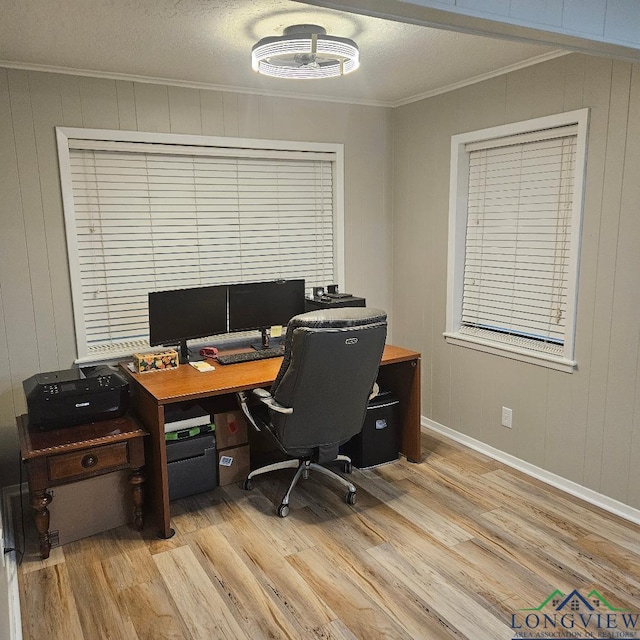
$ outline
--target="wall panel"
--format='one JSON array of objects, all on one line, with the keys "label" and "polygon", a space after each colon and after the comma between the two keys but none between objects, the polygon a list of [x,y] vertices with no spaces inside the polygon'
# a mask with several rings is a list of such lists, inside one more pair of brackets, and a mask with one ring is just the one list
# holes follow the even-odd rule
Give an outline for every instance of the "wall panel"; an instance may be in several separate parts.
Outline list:
[{"label": "wall panel", "polygon": [[[7,117],[0,118],[3,131],[0,178],[4,185],[2,192],[2,227],[0,257],[0,282],[3,292],[3,318],[7,337],[9,358],[8,367],[13,381],[29,377],[27,371],[35,366],[40,367],[35,317],[35,302],[33,296],[27,235],[30,221],[30,205],[36,206],[36,213],[41,211],[39,202],[32,197],[31,190],[38,189],[35,150],[29,93],[28,74],[8,70],[7,99],[5,112]],[[13,384],[10,393],[6,390],[0,391],[0,397],[11,398],[14,412],[23,405],[21,389]]]},{"label": "wall panel", "polygon": [[241,136],[239,122],[239,95],[235,93],[231,93],[225,92],[223,95],[223,135],[231,137],[237,137]]},{"label": "wall panel", "polygon": [[118,103],[116,81],[107,79],[79,77],[79,83],[82,113],[82,126],[91,128],[119,129]]},{"label": "wall panel", "polygon": [[165,86],[145,83],[134,83],[134,92],[136,108],[136,129],[140,131],[157,132],[168,132],[170,129],[170,119],[168,94],[169,88]]},{"label": "wall panel", "polygon": [[51,279],[48,262],[47,225],[44,212],[44,202],[42,197],[41,180],[47,181],[46,171],[40,172],[37,139],[42,130],[35,124],[39,117],[47,118],[49,109],[55,110],[61,118],[60,100],[46,101],[42,94],[53,89],[55,95],[58,90],[56,80],[47,87],[42,86],[43,74],[29,73],[12,84],[12,109],[21,195],[21,200],[28,267],[23,276],[29,278],[29,287],[33,303],[33,319],[35,335],[29,337],[37,354],[39,366],[45,368],[53,363],[54,369],[58,363],[55,342],[48,337],[55,333],[54,324]]},{"label": "wall panel", "polygon": [[224,135],[223,108],[222,94],[218,92],[200,90],[200,99],[202,123],[202,135],[219,136]]},{"label": "wall panel", "polygon": [[[599,463],[601,450],[602,424],[597,407],[601,406],[603,390],[595,380],[604,374],[600,366],[591,364],[600,357],[598,353],[606,350],[602,343],[595,321],[596,316],[595,307],[597,292],[600,232],[603,217],[594,215],[583,219],[581,243],[581,254],[596,258],[581,261],[579,294],[577,308],[576,340],[579,371],[583,371],[582,382],[586,387],[585,397],[586,415],[584,466],[581,483],[590,486],[598,486],[600,471]],[[608,130],[612,69],[612,61],[600,58],[591,58],[589,62],[584,84],[583,104],[590,107],[589,140],[606,140]],[[590,180],[585,184],[585,201],[590,202],[592,207],[601,208],[604,194],[604,177],[607,165],[606,144],[592,144],[589,148],[588,163]]]},{"label": "wall panel", "polygon": [[261,137],[260,130],[260,115],[261,105],[259,96],[247,94],[241,94],[237,96],[237,110],[238,128],[240,137],[249,138],[257,138]]},{"label": "wall panel", "polygon": [[[627,117],[630,70],[627,64],[613,62],[608,80],[609,91],[606,127],[601,138],[596,138],[596,133],[592,127],[589,138],[589,153],[604,154],[600,201],[590,203],[599,207],[599,216],[585,219],[585,225],[591,225],[596,219],[599,223],[597,252],[590,256],[589,262],[596,261],[596,269],[593,308],[583,310],[583,314],[592,319],[593,331],[592,340],[588,346],[577,342],[577,349],[591,349],[591,358],[588,370],[584,371],[589,377],[589,390],[587,420],[587,434],[584,471],[585,485],[599,490],[602,478],[602,453],[604,444],[604,430],[606,422],[616,418],[611,414],[607,415],[607,393],[610,368],[616,364],[610,362],[612,310],[615,282],[615,259],[618,241],[620,208]],[[581,289],[585,290],[585,282],[581,281]],[[592,180],[587,183],[587,194]],[[593,171],[593,165],[589,165],[589,172]],[[597,115],[592,113],[592,119]]]},{"label": "wall panel", "polygon": [[134,90],[134,83],[130,81],[116,81],[116,87],[118,114],[119,129],[124,130],[136,130],[136,106]]},{"label": "wall panel", "polygon": [[50,97],[60,91],[59,77],[44,73],[31,73],[31,92],[38,170],[39,189],[35,191],[42,200],[43,231],[46,235],[43,251],[46,262],[42,271],[34,277],[34,297],[47,307],[43,313],[36,307],[35,319],[38,330],[38,346],[41,367],[47,371],[70,367],[71,359],[61,362],[59,353],[67,353],[75,347],[74,332],[68,330],[68,324],[72,319],[72,305],[65,279],[56,275],[67,272],[65,228],[62,219],[62,200],[58,164],[45,161],[55,140],[54,128],[63,118],[62,103],[60,99],[54,101]]},{"label": "wall panel", "polygon": [[62,75],[64,76],[56,76],[59,85],[60,99],[63,117],[63,126],[71,126],[70,123],[75,123],[82,122],[82,107],[80,93],[80,78],[76,76]]},{"label": "wall panel", "polygon": [[174,133],[193,134],[200,135],[202,131],[202,120],[200,104],[200,92],[195,89],[180,87],[168,87],[168,100],[170,127],[170,132]]}]

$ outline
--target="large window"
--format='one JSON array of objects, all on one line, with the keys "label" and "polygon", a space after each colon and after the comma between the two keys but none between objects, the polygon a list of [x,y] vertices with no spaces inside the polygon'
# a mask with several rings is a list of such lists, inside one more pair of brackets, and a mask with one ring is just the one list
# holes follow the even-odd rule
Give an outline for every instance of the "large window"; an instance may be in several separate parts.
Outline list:
[{"label": "large window", "polygon": [[216,284],[304,277],[307,288],[342,281],[342,150],[340,145],[318,144],[59,128],[57,132],[79,362],[106,359],[148,348],[147,292]]},{"label": "large window", "polygon": [[447,329],[445,336],[449,342],[569,371],[574,369],[574,335],[580,231],[588,113],[587,109],[458,135],[452,138]]}]

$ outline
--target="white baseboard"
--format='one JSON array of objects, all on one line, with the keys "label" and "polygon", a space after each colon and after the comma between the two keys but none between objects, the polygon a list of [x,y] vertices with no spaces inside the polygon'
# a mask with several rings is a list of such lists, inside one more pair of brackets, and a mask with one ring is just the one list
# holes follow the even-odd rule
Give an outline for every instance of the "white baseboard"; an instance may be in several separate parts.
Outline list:
[{"label": "white baseboard", "polygon": [[640,510],[634,508],[621,502],[527,462],[450,428],[422,416],[421,425],[423,429],[430,430],[466,446],[487,456],[585,501],[636,524],[640,524]]},{"label": "white baseboard", "polygon": [[[18,580],[18,565],[17,552],[5,553],[5,567],[8,590],[9,628],[9,640],[22,640],[21,613]],[[2,488],[2,494],[0,514],[3,523],[4,537],[4,547],[9,548],[15,548],[13,515],[11,507],[11,500],[21,492],[18,484]],[[0,579],[4,579],[1,575]]]}]

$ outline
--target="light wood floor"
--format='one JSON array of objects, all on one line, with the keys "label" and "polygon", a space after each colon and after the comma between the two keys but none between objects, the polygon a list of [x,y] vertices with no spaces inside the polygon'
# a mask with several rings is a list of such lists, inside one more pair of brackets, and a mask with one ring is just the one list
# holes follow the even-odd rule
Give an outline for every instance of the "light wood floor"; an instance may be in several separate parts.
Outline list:
[{"label": "light wood floor", "polygon": [[556,589],[567,595],[575,588],[586,597],[594,588],[614,607],[640,612],[640,532],[639,528],[451,442],[423,434],[424,461],[415,465],[404,461],[351,475],[359,491],[355,508],[344,504],[342,489],[315,474],[295,491],[290,515],[282,520],[273,513],[289,474],[257,481],[252,493],[233,486],[172,503],[172,522],[177,534],[169,541],[154,539],[152,530],[140,535],[126,526],[56,549],[47,561],[39,561],[32,532],[19,574],[24,640],[203,639],[320,638],[330,640],[359,638],[496,640],[515,637],[510,620],[519,609],[537,607]]}]

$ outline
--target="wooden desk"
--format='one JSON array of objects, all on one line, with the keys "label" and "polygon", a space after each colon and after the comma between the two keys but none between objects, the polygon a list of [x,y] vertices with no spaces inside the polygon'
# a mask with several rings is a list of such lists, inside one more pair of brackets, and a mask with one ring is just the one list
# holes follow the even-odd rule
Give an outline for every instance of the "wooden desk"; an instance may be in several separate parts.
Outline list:
[{"label": "wooden desk", "polygon": [[18,435],[22,461],[26,463],[27,476],[32,507],[35,511],[35,519],[40,541],[40,550],[42,558],[48,558],[50,551],[48,506],[53,498],[47,488],[73,482],[127,468],[133,469],[129,480],[132,486],[134,506],[134,524],[139,531],[144,526],[142,513],[143,495],[142,485],[145,480],[142,469],[145,463],[143,437],[148,435],[132,417],[128,416],[82,425],[45,431],[32,428],[28,423],[28,415],[22,415],[17,418]]},{"label": "wooden desk", "polygon": [[[148,493],[152,510],[157,518],[160,537],[167,538],[174,534],[170,526],[170,512],[166,450],[164,435],[164,408],[167,404],[207,398],[209,402],[227,402],[222,411],[227,411],[231,400],[236,408],[234,393],[261,387],[268,388],[274,381],[281,365],[282,357],[269,359],[228,365],[216,365],[215,371],[201,373],[189,365],[182,365],[174,370],[139,374],[131,372],[126,365],[120,365],[131,381],[133,409],[150,433],[147,466]],[[413,463],[421,460],[420,436],[420,353],[389,345],[384,349],[378,380],[381,388],[392,392],[400,401],[402,425],[401,452]]]}]

